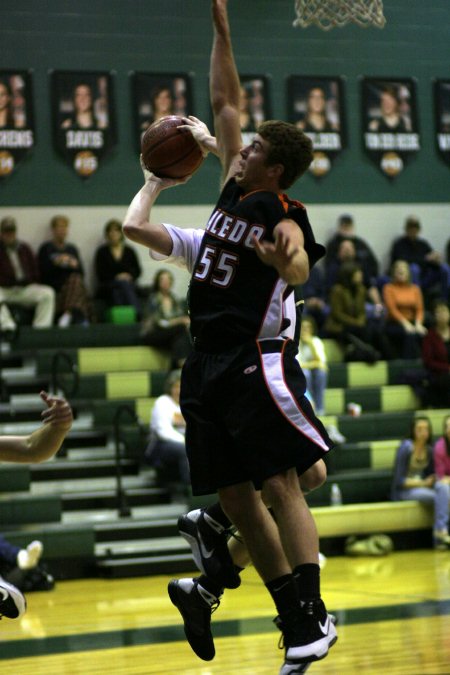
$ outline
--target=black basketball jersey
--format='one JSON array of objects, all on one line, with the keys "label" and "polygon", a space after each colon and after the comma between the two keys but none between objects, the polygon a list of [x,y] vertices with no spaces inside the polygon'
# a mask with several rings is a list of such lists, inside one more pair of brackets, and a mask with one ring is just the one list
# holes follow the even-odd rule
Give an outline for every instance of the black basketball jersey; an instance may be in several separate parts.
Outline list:
[{"label": "black basketball jersey", "polygon": [[305,246],[311,268],[325,253],[324,247],[316,243],[304,206],[299,202],[292,201],[285,195],[262,190],[245,193],[232,177],[226,184],[208,221],[193,270],[188,293],[192,335],[197,346],[204,351],[221,351],[252,339],[279,337],[289,326],[294,319],[286,316],[285,299],[294,290],[279,276],[275,268],[266,265],[259,260],[254,249],[253,235],[262,240],[274,241],[273,230],[284,217],[296,221],[304,234]]}]

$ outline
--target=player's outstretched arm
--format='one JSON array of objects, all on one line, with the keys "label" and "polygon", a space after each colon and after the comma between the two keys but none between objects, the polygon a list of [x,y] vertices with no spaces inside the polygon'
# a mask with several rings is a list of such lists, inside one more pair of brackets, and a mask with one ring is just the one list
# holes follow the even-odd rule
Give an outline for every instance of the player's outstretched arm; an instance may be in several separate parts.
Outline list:
[{"label": "player's outstretched arm", "polygon": [[165,256],[170,256],[172,249],[172,239],[163,224],[151,221],[151,208],[162,190],[186,182],[190,177],[179,179],[161,178],[156,176],[145,168],[141,156],[140,161],[145,181],[143,186],[135,196],[127,210],[122,229],[128,239],[145,246]]},{"label": "player's outstretched arm", "polygon": [[214,32],[210,63],[210,98],[214,116],[214,126],[224,177],[228,174],[234,160],[238,157],[242,144],[239,116],[240,82],[233,54],[227,7],[227,0],[212,0],[212,13]]},{"label": "player's outstretched arm", "polygon": [[24,463],[33,463],[45,461],[54,455],[60,448],[64,439],[72,425],[73,419],[72,411],[68,402],[61,398],[53,396],[44,391],[39,394],[48,407],[42,413],[43,425],[38,429],[29,435],[23,436],[10,436],[0,437],[0,461]]}]

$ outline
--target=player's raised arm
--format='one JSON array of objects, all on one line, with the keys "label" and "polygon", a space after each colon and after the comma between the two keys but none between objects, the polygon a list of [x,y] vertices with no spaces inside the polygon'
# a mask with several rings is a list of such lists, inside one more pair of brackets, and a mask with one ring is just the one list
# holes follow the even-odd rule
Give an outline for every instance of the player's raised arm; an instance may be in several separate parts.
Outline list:
[{"label": "player's raised arm", "polygon": [[227,0],[212,0],[212,13],[214,32],[210,63],[210,97],[214,115],[214,126],[220,160],[222,164],[224,179],[233,167],[233,162],[239,160],[239,152],[242,146],[239,116],[240,81],[233,54],[227,8]]},{"label": "player's raised arm", "polygon": [[182,179],[159,178],[146,169],[141,159],[141,166],[143,170],[145,181],[144,185],[134,197],[127,211],[123,225],[123,232],[128,239],[145,246],[165,256],[169,256],[172,251],[172,240],[166,228],[161,224],[151,220],[151,208],[162,190],[187,181],[189,177]]}]

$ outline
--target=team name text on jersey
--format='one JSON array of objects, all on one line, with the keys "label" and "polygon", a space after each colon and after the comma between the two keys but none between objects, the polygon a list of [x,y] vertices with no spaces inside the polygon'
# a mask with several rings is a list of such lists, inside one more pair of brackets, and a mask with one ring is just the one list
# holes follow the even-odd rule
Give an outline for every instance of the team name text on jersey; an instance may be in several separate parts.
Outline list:
[{"label": "team name text on jersey", "polygon": [[247,248],[254,249],[253,237],[255,236],[258,241],[262,239],[266,229],[263,225],[251,224],[247,221],[229,214],[217,208],[211,216],[206,227],[207,232],[215,237],[224,241],[229,241],[235,244],[242,244]]}]

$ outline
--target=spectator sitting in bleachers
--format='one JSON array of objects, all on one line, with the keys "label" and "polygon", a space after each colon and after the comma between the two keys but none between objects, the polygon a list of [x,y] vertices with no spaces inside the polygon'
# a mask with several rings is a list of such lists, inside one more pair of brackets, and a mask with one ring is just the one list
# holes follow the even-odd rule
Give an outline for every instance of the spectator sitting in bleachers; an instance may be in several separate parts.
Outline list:
[{"label": "spectator sitting in bleachers", "polygon": [[110,306],[133,306],[136,310],[136,316],[140,315],[140,304],[136,287],[136,281],[141,273],[141,267],[137,256],[133,248],[124,244],[124,237],[120,221],[113,219],[107,222],[104,228],[106,242],[97,249],[95,257],[95,270],[98,284],[97,295]]},{"label": "spectator sitting in bleachers", "polygon": [[311,316],[316,322],[318,335],[320,335],[326,319],[330,310],[326,297],[325,279],[323,270],[318,263],[310,271],[310,275],[306,282],[301,286],[301,294],[304,301],[303,310],[304,316]]},{"label": "spectator sitting in bleachers", "polygon": [[362,281],[367,290],[367,299],[368,307],[365,308],[371,316],[380,317],[383,312],[383,306],[379,290],[377,284],[377,278],[371,275],[369,265],[364,266],[359,261],[356,252],[355,244],[352,239],[342,239],[339,244],[336,254],[336,258],[330,262],[327,268],[326,285],[329,293],[338,279],[339,271],[344,263],[353,263],[358,265],[362,271]]},{"label": "spectator sitting in bleachers", "polygon": [[448,297],[448,277],[447,268],[442,265],[442,258],[439,252],[433,249],[428,241],[419,236],[421,225],[419,219],[413,215],[405,220],[404,230],[405,234],[395,240],[391,248],[390,259],[391,265],[398,260],[404,260],[411,266],[413,278],[421,288],[427,307],[438,297]]},{"label": "spectator sitting in bleachers", "polygon": [[397,451],[395,462],[392,491],[392,499],[396,501],[405,500],[415,500],[434,505],[434,544],[437,549],[448,549],[450,545],[450,538],[448,533],[450,484],[436,479],[434,466],[432,444],[432,430],[430,421],[426,416],[415,417],[412,423],[410,436],[401,443]]},{"label": "spectator sitting in bleachers", "polygon": [[10,304],[34,309],[33,326],[37,328],[45,328],[51,326],[54,318],[55,298],[54,290],[50,287],[39,283],[39,273],[36,258],[29,245],[17,239],[17,228],[15,219],[11,217],[4,217],[0,225],[0,328],[2,332],[14,331],[17,326],[9,307]]},{"label": "spectator sitting in bleachers", "polygon": [[42,244],[39,250],[39,263],[42,280],[56,290],[56,313],[58,317],[58,325],[63,328],[73,323],[77,323],[87,325],[93,318],[93,311],[84,282],[84,270],[77,247],[73,244],[66,241],[68,233],[69,221],[66,216],[58,215],[51,218],[52,239]]},{"label": "spectator sitting in bleachers", "polygon": [[443,425],[443,434],[436,442],[433,449],[433,453],[436,477],[440,481],[450,486],[450,415],[448,415],[444,418]]},{"label": "spectator sitting in bleachers", "polygon": [[379,273],[379,264],[375,255],[370,247],[365,240],[355,235],[355,226],[353,217],[348,214],[343,214],[338,218],[337,225],[337,231],[328,241],[326,245],[325,268],[328,269],[331,264],[337,260],[340,243],[344,240],[351,240],[354,246],[355,252],[355,261],[359,263],[367,275],[367,279],[370,281],[370,285],[376,285],[376,280]]},{"label": "spectator sitting in bleachers", "polygon": [[43,543],[37,540],[32,541],[26,548],[22,548],[8,541],[4,536],[0,534],[0,572],[3,576],[13,568],[18,567],[23,570],[31,569],[38,564],[43,552]]},{"label": "spectator sitting in bleachers", "polygon": [[141,336],[146,344],[155,347],[169,350],[171,354],[172,368],[180,368],[192,349],[192,345],[189,331],[190,321],[185,304],[175,296],[172,290],[174,278],[171,272],[166,269],[161,269],[156,273],[153,283],[152,289],[149,295],[146,311],[147,315],[142,324]]},{"label": "spectator sitting in bleachers", "polygon": [[450,407],[450,309],[444,300],[437,300],[434,306],[433,315],[433,324],[427,334],[423,339],[422,346],[422,359],[427,372],[429,381],[428,390],[428,403],[433,407]]},{"label": "spectator sitting in bleachers", "polygon": [[344,347],[347,360],[364,360],[372,363],[381,358],[390,358],[389,346],[385,342],[383,332],[383,323],[381,319],[367,318],[366,305],[368,292],[363,282],[363,274],[359,265],[351,262],[346,262],[339,271],[338,282],[332,287],[330,295],[330,313],[325,324],[325,330],[328,336],[337,339]]},{"label": "spectator sitting in bleachers", "polygon": [[297,358],[299,361],[306,379],[308,393],[311,395],[313,404],[317,415],[325,415],[324,396],[328,378],[328,373],[327,358],[323,341],[316,334],[316,326],[314,321],[311,317],[305,316],[301,322],[301,331]]},{"label": "spectator sitting in bleachers", "polygon": [[179,403],[181,379],[181,370],[171,371],[166,380],[164,394],[157,398],[153,407],[150,422],[150,436],[148,445],[145,451],[146,462],[157,469],[160,479],[169,485],[174,498],[186,496],[190,482],[189,467],[185,447],[185,422],[181,412]]},{"label": "spectator sitting in bleachers", "polygon": [[422,338],[427,331],[424,325],[424,308],[422,292],[419,286],[411,282],[411,275],[408,263],[402,260],[398,260],[394,264],[392,270],[392,280],[383,286],[383,297],[387,312],[386,331],[392,342],[393,347],[397,349],[397,356],[406,359],[414,359],[420,357],[420,346]]}]

